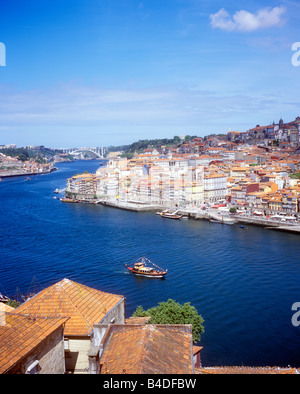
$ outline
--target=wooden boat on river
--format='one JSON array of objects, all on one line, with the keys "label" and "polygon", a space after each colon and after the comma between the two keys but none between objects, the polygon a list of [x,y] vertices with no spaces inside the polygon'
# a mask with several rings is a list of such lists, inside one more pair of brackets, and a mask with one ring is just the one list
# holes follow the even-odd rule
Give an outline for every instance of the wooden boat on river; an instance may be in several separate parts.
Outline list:
[{"label": "wooden boat on river", "polygon": [[162,278],[167,274],[167,270],[165,270],[159,267],[146,258],[145,257],[141,257],[135,262],[133,266],[128,266],[127,264],[125,265],[131,273],[135,275],[140,276],[151,278]]},{"label": "wooden boat on river", "polygon": [[182,217],[183,216],[178,214],[178,210],[177,210],[172,213],[168,212],[169,211],[164,211],[160,213],[161,216],[165,218],[173,219],[178,220],[182,218]]},{"label": "wooden boat on river", "polygon": [[80,201],[70,198],[66,197],[62,197],[60,200],[61,202],[72,203],[77,203]]}]

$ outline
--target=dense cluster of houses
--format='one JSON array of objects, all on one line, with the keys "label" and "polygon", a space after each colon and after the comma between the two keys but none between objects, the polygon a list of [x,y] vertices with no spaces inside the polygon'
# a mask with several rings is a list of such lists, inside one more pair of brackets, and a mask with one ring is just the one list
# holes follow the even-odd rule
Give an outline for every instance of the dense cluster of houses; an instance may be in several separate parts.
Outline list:
[{"label": "dense cluster of houses", "polygon": [[53,169],[53,163],[40,163],[32,159],[25,161],[25,162],[18,159],[18,158],[5,155],[0,152],[0,177],[15,176],[35,174],[39,174],[51,172]]},{"label": "dense cluster of houses", "polygon": [[148,149],[130,159],[110,157],[106,166],[101,166],[95,174],[86,173],[78,174],[67,180],[66,196],[85,200],[93,199],[100,200],[146,203],[172,207],[184,208],[209,206],[223,201],[231,206],[242,207],[250,213],[259,212],[265,215],[281,212],[290,215],[297,215],[299,211],[300,191],[300,182],[295,175],[300,169],[299,138],[300,120],[298,116],[295,121],[287,124],[280,122],[264,128],[259,126],[244,133],[232,132],[222,135],[215,135],[202,138],[198,137],[178,145],[169,147],[164,146]]}]

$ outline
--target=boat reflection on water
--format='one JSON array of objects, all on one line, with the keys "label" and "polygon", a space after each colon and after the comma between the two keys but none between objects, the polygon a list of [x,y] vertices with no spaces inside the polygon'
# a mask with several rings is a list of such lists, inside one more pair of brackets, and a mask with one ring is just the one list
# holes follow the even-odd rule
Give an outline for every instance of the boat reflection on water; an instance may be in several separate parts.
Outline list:
[{"label": "boat reflection on water", "polygon": [[135,262],[133,266],[129,266],[125,264],[129,271],[135,275],[140,276],[151,278],[164,278],[167,273],[167,270],[165,270],[159,267],[153,263],[148,259],[144,257],[141,257]]}]

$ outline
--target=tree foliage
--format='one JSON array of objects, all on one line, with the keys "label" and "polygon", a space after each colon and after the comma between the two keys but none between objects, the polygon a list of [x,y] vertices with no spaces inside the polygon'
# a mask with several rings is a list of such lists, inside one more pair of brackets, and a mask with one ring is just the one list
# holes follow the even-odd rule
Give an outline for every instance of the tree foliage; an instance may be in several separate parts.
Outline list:
[{"label": "tree foliage", "polygon": [[183,304],[183,305],[171,299],[166,302],[160,302],[157,307],[153,307],[145,311],[142,306],[138,306],[136,310],[133,315],[135,317],[141,317],[152,316],[148,323],[151,324],[191,324],[193,328],[193,341],[197,343],[200,339],[200,335],[204,333],[203,319],[201,315],[199,315],[195,307],[194,307],[188,302]]},{"label": "tree foliage", "polygon": [[173,138],[151,139],[140,140],[129,145],[117,146],[114,147],[112,146],[108,148],[108,151],[114,152],[117,151],[124,151],[123,156],[129,158],[131,158],[136,152],[139,153],[143,152],[144,149],[153,148],[158,148],[162,146],[170,146],[175,145],[177,146],[194,138],[197,136],[186,135],[183,140],[178,136],[174,136]]},{"label": "tree foliage", "polygon": [[7,156],[15,157],[24,162],[25,161],[32,159],[40,163],[45,163],[46,161],[45,159],[49,160],[54,157],[53,156],[57,154],[62,153],[62,151],[58,149],[52,149],[44,147],[39,147],[35,149],[34,148],[30,149],[28,148],[23,147],[19,148],[2,148],[0,149],[0,153],[2,153]]},{"label": "tree foliage", "polygon": [[17,301],[12,299],[9,299],[7,303],[7,305],[13,307],[13,308],[17,308],[20,304],[21,303]]},{"label": "tree foliage", "polygon": [[291,179],[300,179],[300,172],[294,172],[296,173],[292,173],[289,175]]}]

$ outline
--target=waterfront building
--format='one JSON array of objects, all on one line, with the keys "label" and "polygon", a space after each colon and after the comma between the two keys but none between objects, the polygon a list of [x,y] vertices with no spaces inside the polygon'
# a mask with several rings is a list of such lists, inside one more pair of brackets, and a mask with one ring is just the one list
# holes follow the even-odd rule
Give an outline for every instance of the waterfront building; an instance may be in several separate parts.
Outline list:
[{"label": "waterfront building", "polygon": [[244,197],[242,187],[240,186],[235,186],[231,188],[231,201],[230,199],[231,204],[234,204],[243,205],[244,201]]},{"label": "waterfront building", "polygon": [[268,194],[263,192],[250,192],[246,194],[246,207],[249,208],[253,213],[253,210],[259,211],[263,212],[265,205],[265,200],[268,196]]},{"label": "waterfront building", "polygon": [[203,205],[205,199],[204,192],[204,167],[200,166],[194,166],[196,167],[191,167],[186,176],[186,180],[182,175],[182,187],[183,203],[187,206],[192,205],[190,206],[198,207]]},{"label": "waterfront building", "polygon": [[274,212],[274,213],[281,212],[282,210],[282,196],[279,194],[272,196],[269,200],[269,204],[270,210]]},{"label": "waterfront building", "polygon": [[93,198],[93,197],[96,193],[96,191],[95,176],[89,173],[84,173],[82,174],[78,174],[67,180],[67,189],[70,194],[76,194],[76,198],[83,199],[88,199]]},{"label": "waterfront building", "polygon": [[282,212],[283,212],[290,215],[294,215],[298,213],[299,211],[299,193],[292,189],[281,190],[282,200]]},{"label": "waterfront building", "polygon": [[205,174],[204,179],[203,185],[204,191],[204,201],[210,203],[214,203],[225,199],[228,193],[227,184],[227,180],[228,178],[226,174],[212,173],[214,174]]},{"label": "waterfront building", "polygon": [[191,161],[187,158],[158,158],[150,156],[145,158],[109,160],[108,165],[100,167],[97,171],[95,175],[89,174],[79,174],[67,180],[67,185],[66,194],[73,195],[77,193],[79,197],[88,195],[97,198],[104,198],[109,201],[132,201],[151,204],[165,204],[173,206],[187,206],[191,205],[198,206],[202,205],[204,200],[203,193],[203,166],[199,165],[194,161]]}]

